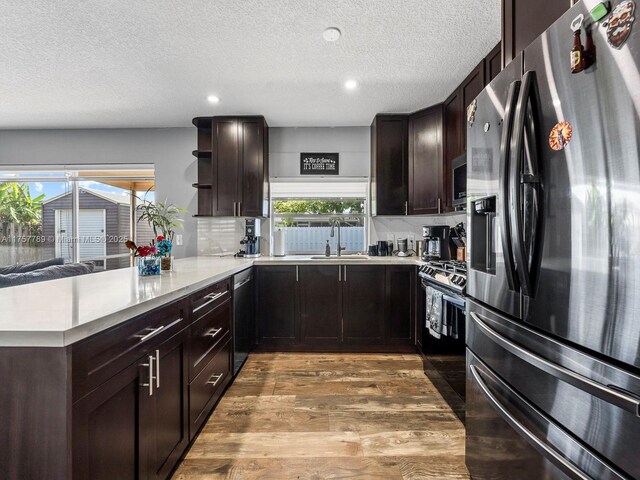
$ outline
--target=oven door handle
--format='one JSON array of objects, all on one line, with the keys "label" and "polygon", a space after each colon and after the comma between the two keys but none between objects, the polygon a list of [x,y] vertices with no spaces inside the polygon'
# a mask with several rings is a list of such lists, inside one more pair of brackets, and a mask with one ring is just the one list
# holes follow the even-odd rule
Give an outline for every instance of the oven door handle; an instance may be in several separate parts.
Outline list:
[{"label": "oven door handle", "polygon": [[443,294],[443,300],[453,304],[461,308],[465,308],[465,303],[464,299],[457,297],[452,296],[448,294]]}]

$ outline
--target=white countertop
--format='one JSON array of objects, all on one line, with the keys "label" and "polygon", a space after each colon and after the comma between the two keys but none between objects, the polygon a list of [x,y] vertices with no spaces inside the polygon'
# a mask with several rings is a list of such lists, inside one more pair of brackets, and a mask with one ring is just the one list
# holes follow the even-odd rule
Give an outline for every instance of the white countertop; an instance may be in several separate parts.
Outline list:
[{"label": "white countertop", "polygon": [[312,259],[308,256],[262,257],[251,259],[201,256],[176,260],[173,272],[157,276],[139,277],[136,268],[127,268],[0,289],[0,347],[59,347],[66,346],[170,302],[254,265],[335,265],[339,264],[362,265],[414,265],[422,263],[415,257],[371,257],[367,260],[351,259]]}]

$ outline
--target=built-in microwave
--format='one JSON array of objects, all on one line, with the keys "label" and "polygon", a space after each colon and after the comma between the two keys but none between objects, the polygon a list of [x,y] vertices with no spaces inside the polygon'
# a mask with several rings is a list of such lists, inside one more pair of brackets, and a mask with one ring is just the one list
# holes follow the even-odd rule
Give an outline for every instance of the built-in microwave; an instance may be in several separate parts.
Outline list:
[{"label": "built-in microwave", "polygon": [[466,206],[466,201],[467,169],[467,164],[466,153],[452,160],[452,178],[453,184],[452,193],[453,191],[452,205],[456,208],[460,208],[464,209]]}]

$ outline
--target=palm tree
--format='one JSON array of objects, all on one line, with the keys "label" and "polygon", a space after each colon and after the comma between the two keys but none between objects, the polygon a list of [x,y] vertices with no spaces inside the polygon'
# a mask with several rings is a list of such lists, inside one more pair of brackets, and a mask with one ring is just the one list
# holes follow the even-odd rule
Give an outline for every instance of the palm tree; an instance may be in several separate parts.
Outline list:
[{"label": "palm tree", "polygon": [[0,223],[4,232],[12,231],[10,236],[14,236],[35,235],[39,233],[41,227],[42,213],[42,201],[46,195],[42,194],[34,198],[31,197],[28,184],[22,183],[9,182],[0,184]]}]

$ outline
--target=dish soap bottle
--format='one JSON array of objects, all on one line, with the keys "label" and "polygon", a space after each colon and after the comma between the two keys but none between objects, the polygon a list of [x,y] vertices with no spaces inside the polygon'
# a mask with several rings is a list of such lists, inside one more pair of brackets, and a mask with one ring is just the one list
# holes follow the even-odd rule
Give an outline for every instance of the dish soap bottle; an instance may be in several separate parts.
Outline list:
[{"label": "dish soap bottle", "polygon": [[328,238],[326,241],[325,251],[325,255],[326,257],[330,257],[331,253],[331,250]]}]

